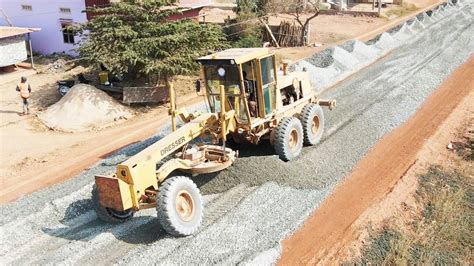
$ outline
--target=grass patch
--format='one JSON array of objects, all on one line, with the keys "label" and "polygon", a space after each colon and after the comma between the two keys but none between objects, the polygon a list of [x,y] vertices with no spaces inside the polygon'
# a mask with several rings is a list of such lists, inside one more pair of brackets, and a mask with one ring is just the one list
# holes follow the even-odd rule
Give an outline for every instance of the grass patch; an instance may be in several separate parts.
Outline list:
[{"label": "grass patch", "polygon": [[467,163],[468,169],[461,169],[461,171],[448,171],[439,167],[432,167],[423,175],[419,177],[419,187],[415,196],[423,208],[422,214],[419,219],[414,221],[408,229],[401,232],[391,228],[385,229],[372,239],[371,243],[363,250],[362,255],[354,264],[370,264],[381,265],[394,264],[398,265],[417,264],[456,265],[460,264],[467,265],[473,263],[472,256],[474,245],[474,235],[472,231],[474,224],[473,210],[474,206],[474,184],[472,176],[471,164]]},{"label": "grass patch", "polygon": [[384,16],[387,18],[397,17],[401,17],[409,14],[419,9],[416,5],[412,4],[404,4],[401,6],[392,7],[392,8],[386,12]]}]

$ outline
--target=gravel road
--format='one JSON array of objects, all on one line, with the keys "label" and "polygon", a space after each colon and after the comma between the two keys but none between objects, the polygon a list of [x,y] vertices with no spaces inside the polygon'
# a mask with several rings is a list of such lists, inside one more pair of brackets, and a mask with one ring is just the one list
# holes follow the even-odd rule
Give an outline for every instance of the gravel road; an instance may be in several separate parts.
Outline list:
[{"label": "gravel road", "polygon": [[[317,87],[324,90],[323,97],[338,99],[338,108],[326,112],[326,132],[320,146],[304,148],[301,158],[289,163],[280,161],[267,143],[257,147],[243,146],[240,157],[233,167],[216,175],[203,176],[195,180],[204,194],[205,206],[204,224],[197,235],[184,238],[176,238],[166,235],[157,223],[155,209],[140,211],[131,221],[118,225],[109,225],[98,220],[91,206],[91,191],[94,174],[111,173],[117,163],[136,153],[160,138],[159,136],[125,148],[76,177],[65,182],[37,192],[0,208],[2,215],[0,227],[0,260],[5,264],[138,264],[186,264],[237,263],[260,264],[273,262],[280,254],[280,240],[297,228],[380,138],[408,119],[439,84],[458,66],[467,60],[474,51],[474,4],[472,0],[455,5],[449,4],[432,12],[431,16],[422,15],[394,30],[366,43],[356,41],[350,42],[295,64],[294,69],[306,68]],[[352,74],[349,78],[331,88],[328,86]]]}]

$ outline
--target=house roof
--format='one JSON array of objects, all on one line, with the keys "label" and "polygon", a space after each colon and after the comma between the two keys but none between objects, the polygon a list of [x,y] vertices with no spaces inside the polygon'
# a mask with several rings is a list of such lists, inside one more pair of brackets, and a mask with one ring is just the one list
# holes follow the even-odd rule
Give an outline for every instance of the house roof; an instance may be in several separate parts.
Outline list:
[{"label": "house roof", "polygon": [[187,8],[194,9],[199,8],[213,4],[211,0],[180,0],[177,4],[177,6],[183,8]]},{"label": "house roof", "polygon": [[11,37],[15,36],[22,35],[33,32],[39,31],[42,29],[38,28],[26,28],[14,27],[0,26],[0,39]]}]

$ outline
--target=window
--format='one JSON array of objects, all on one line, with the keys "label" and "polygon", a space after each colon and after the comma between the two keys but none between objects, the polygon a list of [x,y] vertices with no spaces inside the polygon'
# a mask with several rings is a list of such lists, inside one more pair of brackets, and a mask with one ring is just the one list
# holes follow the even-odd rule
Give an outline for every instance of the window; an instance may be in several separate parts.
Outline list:
[{"label": "window", "polygon": [[274,68],[274,60],[273,56],[271,56],[261,59],[262,78],[263,84],[264,85],[271,83],[275,81]]},{"label": "window", "polygon": [[63,39],[64,43],[74,44],[74,31],[70,28],[69,28],[71,25],[72,24],[65,23],[61,24],[62,28]]},{"label": "window", "polygon": [[71,13],[71,9],[69,8],[60,8],[60,12],[62,13],[66,13],[70,14]]},{"label": "window", "polygon": [[27,11],[32,11],[32,6],[30,5],[21,5],[22,9],[22,10]]}]

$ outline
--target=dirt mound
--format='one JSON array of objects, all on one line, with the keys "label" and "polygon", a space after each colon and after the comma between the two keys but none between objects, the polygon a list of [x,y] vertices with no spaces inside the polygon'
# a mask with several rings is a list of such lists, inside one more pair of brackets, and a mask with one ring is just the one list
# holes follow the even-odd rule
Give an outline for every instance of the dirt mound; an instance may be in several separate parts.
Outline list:
[{"label": "dirt mound", "polygon": [[79,132],[103,128],[118,120],[130,118],[132,114],[131,110],[121,105],[111,97],[104,92],[90,85],[82,84],[77,84],[59,101],[50,107],[44,112],[38,115],[39,119],[48,127],[55,130],[67,132]]}]

